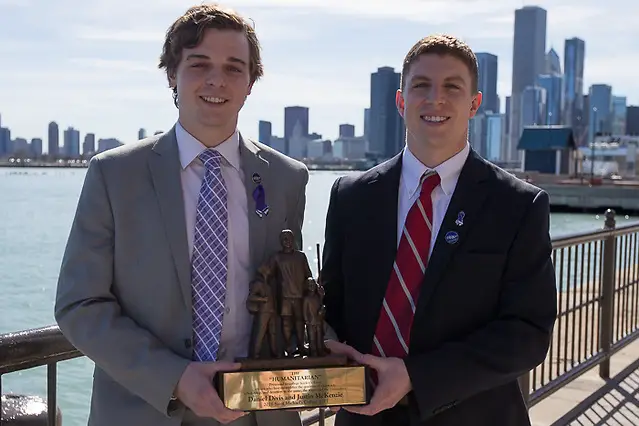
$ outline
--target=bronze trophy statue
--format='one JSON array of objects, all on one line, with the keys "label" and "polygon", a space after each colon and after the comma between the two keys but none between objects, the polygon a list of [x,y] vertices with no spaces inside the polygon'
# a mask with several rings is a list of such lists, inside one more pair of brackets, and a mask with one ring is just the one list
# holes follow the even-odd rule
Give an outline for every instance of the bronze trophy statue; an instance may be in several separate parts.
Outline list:
[{"label": "bronze trophy statue", "polygon": [[324,342],[323,334],[324,328],[324,310],[322,292],[318,288],[319,286],[312,277],[307,279],[308,286],[306,294],[304,297],[304,303],[303,307],[304,317],[308,339],[308,353],[312,356],[324,356],[327,352]]},{"label": "bronze trophy statue", "polygon": [[280,236],[281,249],[275,253],[259,268],[255,277],[249,284],[249,293],[246,303],[247,309],[254,317],[248,358],[238,359],[241,364],[240,371],[218,373],[218,391],[227,408],[247,411],[260,410],[322,407],[366,404],[368,400],[368,367],[352,363],[346,356],[330,354],[324,343],[324,289],[319,279],[314,279],[305,253],[295,248],[293,231],[283,230]]},{"label": "bronze trophy statue", "polygon": [[271,286],[268,282],[268,276],[264,268],[260,268],[258,275],[250,284],[249,294],[247,298],[247,308],[250,313],[254,315],[253,338],[249,350],[249,356],[253,358],[259,358],[262,351],[264,339],[268,333],[268,341],[271,356],[279,358],[283,355],[277,340],[277,310],[275,294]]}]

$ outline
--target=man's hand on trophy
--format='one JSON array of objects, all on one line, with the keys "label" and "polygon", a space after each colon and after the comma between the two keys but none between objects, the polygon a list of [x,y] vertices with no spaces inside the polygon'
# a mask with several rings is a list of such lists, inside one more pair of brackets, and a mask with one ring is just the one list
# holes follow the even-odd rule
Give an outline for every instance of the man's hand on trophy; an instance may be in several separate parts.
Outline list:
[{"label": "man's hand on trophy", "polygon": [[377,383],[373,395],[369,404],[361,406],[330,407],[333,412],[338,411],[342,408],[351,412],[363,415],[373,415],[390,408],[396,405],[412,388],[411,382],[403,360],[399,358],[385,357],[378,357],[373,355],[361,353],[349,345],[332,340],[325,341],[326,347],[334,354],[345,355],[352,359],[358,363],[366,365],[375,370],[377,378]]},{"label": "man's hand on trophy", "polygon": [[330,354],[339,355],[345,355],[350,358],[360,363],[359,359],[364,355],[358,351],[354,348],[349,345],[330,339],[326,339],[324,342],[325,346],[330,352]]},{"label": "man's hand on trophy", "polygon": [[229,423],[243,416],[246,412],[230,410],[225,407],[213,385],[213,380],[217,373],[221,371],[232,371],[240,368],[240,363],[223,362],[219,361],[217,362],[194,362],[188,365],[181,377],[176,388],[175,397],[195,413],[198,417],[209,418],[213,418],[223,424]]},{"label": "man's hand on trophy", "polygon": [[362,406],[344,406],[343,409],[358,414],[371,416],[385,410],[393,407],[406,395],[412,390],[412,385],[403,359],[392,357],[380,357],[368,354],[365,354],[355,360],[362,364],[366,365],[375,370],[377,378],[377,383],[374,389],[372,397],[369,404]]}]

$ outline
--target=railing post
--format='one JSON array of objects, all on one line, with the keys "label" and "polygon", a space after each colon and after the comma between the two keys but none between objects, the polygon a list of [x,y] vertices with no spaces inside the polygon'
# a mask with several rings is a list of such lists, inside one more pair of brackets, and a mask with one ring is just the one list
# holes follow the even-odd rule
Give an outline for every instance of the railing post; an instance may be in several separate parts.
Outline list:
[{"label": "railing post", "polygon": [[[610,353],[613,340],[613,314],[614,306],[615,256],[616,236],[609,236],[604,240],[603,247],[603,263],[601,275],[601,287],[600,326],[600,335],[601,349],[606,358],[599,364],[599,374],[602,379],[610,379]],[[614,230],[616,226],[615,211],[609,208],[605,214],[606,219],[604,229],[609,230]]]}]

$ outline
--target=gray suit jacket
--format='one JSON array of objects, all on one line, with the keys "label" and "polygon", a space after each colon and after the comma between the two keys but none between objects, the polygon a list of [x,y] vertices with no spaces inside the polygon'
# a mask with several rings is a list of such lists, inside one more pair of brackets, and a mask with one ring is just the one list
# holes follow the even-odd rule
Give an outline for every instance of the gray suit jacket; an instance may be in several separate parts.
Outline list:
[{"label": "gray suit jacket", "polygon": [[[193,415],[180,404],[174,410],[170,400],[183,371],[192,358],[192,323],[190,266],[181,187],[180,164],[175,134],[172,130],[164,134],[129,144],[97,155],[90,162],[61,266],[55,306],[55,317],[63,333],[73,345],[95,362],[92,400],[89,424],[95,426],[175,426]],[[300,248],[308,170],[304,165],[262,144],[240,138],[240,154],[249,204],[249,234],[252,265],[255,269],[273,252],[279,249],[279,234],[284,227],[293,230]],[[246,416],[237,422],[271,426],[300,425],[299,414],[292,412],[265,412],[255,416]],[[253,172],[261,175],[270,211],[266,217],[260,219],[253,211]],[[214,425],[214,420],[194,420],[193,425]]]}]

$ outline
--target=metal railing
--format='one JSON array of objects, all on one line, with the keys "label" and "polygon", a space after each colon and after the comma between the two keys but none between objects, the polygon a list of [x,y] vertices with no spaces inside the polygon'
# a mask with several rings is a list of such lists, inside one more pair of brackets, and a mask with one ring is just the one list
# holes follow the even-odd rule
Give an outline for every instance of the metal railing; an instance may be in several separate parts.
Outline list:
[{"label": "metal railing", "polygon": [[556,271],[558,290],[558,313],[549,350],[545,361],[519,380],[530,408],[594,367],[598,366],[600,378],[610,379],[610,357],[639,337],[639,223],[616,227],[615,211],[607,210],[604,228],[598,232],[581,233],[553,240],[553,260]]},{"label": "metal railing", "polygon": [[[604,229],[553,239],[553,259],[556,270],[558,290],[558,314],[549,351],[545,361],[529,373],[520,378],[520,385],[530,408],[594,367],[598,365],[601,378],[610,378],[610,357],[615,353],[639,337],[639,223],[616,228],[614,211],[608,209]],[[0,335],[0,395],[2,390],[2,375],[13,372],[47,365],[48,425],[54,426],[56,413],[57,363],[82,356],[64,337],[56,325],[42,328]],[[323,426],[326,418],[335,413],[327,409],[318,409],[315,414],[304,419],[304,426],[316,423]]]}]

